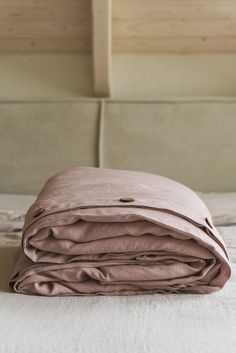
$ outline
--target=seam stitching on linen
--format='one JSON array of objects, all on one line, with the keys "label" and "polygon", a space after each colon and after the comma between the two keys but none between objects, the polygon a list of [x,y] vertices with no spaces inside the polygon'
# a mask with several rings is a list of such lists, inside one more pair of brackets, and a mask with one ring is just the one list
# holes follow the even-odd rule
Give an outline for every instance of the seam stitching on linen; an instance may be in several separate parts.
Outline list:
[{"label": "seam stitching on linen", "polygon": [[97,148],[98,148],[97,154],[98,160],[98,167],[103,167],[103,141],[104,133],[103,135],[104,127],[104,123],[105,105],[105,100],[101,98],[100,103],[99,115],[98,132],[98,144]]}]

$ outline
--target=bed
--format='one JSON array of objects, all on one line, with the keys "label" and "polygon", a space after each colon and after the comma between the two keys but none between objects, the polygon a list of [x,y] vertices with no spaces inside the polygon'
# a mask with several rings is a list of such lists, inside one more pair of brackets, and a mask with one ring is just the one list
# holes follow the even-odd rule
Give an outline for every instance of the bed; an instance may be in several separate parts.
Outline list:
[{"label": "bed", "polygon": [[11,269],[14,254],[21,238],[21,228],[23,223],[25,212],[34,199],[34,196],[0,194],[0,353],[21,353],[57,352],[84,353],[103,352],[142,353],[146,352],[185,353],[199,352],[208,353],[234,353],[236,344],[236,277],[235,273],[236,265],[236,193],[200,193],[200,197],[206,202],[213,216],[214,220],[226,242],[232,264],[232,278],[223,290],[209,295],[151,295],[123,297],[84,297],[52,298],[12,294],[8,288],[7,282]]}]

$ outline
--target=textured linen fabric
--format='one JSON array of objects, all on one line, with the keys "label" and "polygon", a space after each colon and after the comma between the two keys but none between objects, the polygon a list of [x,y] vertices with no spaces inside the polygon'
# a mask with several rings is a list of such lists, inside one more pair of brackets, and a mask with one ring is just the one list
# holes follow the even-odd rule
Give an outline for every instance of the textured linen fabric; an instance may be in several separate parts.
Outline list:
[{"label": "textured linen fabric", "polygon": [[[232,272],[231,278],[223,290],[215,292],[210,295],[185,295],[165,294],[130,296],[54,297],[46,297],[11,293],[7,283],[11,270],[14,253],[20,242],[21,236],[13,237],[14,233],[8,229],[0,233],[0,353],[34,353],[51,352],[64,353],[68,351],[72,353],[95,353],[99,352],[108,353],[155,353],[161,351],[167,353],[194,353],[198,352],[211,353],[235,353],[236,339],[236,233],[236,226],[218,227],[226,243],[231,262]],[[0,212],[7,214],[10,223],[13,215],[25,213],[34,200],[30,196],[0,194]],[[214,210],[222,207],[222,214],[227,215],[228,204],[227,197],[215,194],[215,202],[210,209],[214,220]],[[203,198],[208,206],[208,194],[202,194]],[[11,229],[15,229],[15,215]],[[233,198],[228,192],[229,200]]]},{"label": "textured linen fabric", "polygon": [[57,295],[117,295],[167,293],[208,293],[221,289],[230,277],[230,267],[224,242],[214,225],[207,207],[193,191],[183,185],[166,178],[153,174],[123,170],[81,167],[62,172],[48,180],[35,202],[27,213],[23,231],[22,246],[16,257],[15,268],[9,284],[17,292],[50,296]]}]

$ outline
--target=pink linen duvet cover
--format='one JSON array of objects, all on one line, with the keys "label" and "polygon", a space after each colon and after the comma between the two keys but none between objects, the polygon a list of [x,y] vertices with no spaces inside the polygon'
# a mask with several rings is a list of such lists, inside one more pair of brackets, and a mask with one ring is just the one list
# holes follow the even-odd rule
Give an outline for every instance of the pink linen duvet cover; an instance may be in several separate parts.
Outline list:
[{"label": "pink linen duvet cover", "polygon": [[214,225],[210,214],[204,203],[193,191],[179,183],[160,176],[143,172],[87,167],[79,167],[59,173],[47,181],[36,200],[27,213],[23,231],[22,246],[16,255],[13,274],[10,279],[10,285],[14,291],[21,293],[50,296],[65,295],[123,295],[165,293],[210,293],[223,287],[229,278],[231,271],[224,242]]}]

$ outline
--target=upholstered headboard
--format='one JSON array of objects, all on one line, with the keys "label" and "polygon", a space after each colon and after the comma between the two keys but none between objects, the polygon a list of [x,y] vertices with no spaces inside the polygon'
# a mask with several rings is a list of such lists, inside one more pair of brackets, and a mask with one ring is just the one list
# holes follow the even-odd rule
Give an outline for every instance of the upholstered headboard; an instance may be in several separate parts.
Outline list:
[{"label": "upholstered headboard", "polygon": [[70,101],[34,102],[18,102],[0,103],[0,168],[1,172],[0,183],[0,192],[19,193],[37,193],[45,180],[51,175],[63,169],[74,166],[97,166],[149,171],[167,176],[183,182],[196,190],[205,191],[236,191],[236,99],[201,99],[169,100],[163,99],[152,101],[118,100],[89,98]]}]

